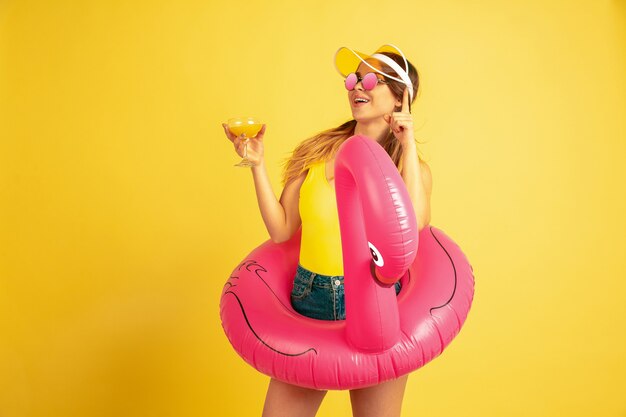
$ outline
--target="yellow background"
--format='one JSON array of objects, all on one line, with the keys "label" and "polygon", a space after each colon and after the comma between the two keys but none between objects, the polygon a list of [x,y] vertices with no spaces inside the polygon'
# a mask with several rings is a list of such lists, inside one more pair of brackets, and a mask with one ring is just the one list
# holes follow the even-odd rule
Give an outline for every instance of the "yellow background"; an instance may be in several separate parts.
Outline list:
[{"label": "yellow background", "polygon": [[[350,118],[346,92],[331,60],[340,45],[369,53],[388,41],[401,47],[421,73],[421,91],[412,110],[421,149],[433,172],[432,221],[461,246],[475,269],[477,295],[464,328],[443,354],[410,376],[405,397],[403,416],[626,416],[626,189],[626,5],[624,1],[332,1],[298,2],[276,1],[4,1],[0,8],[0,417],[42,416],[260,416],[268,380],[243,361],[229,345],[219,322],[218,297],[230,272],[252,248],[269,238],[257,206],[250,170],[232,167],[239,159],[219,124],[234,115],[255,115],[266,121],[266,161],[276,194],[280,194],[280,163],[301,140]],[[318,416],[350,416],[348,392],[329,392]]]}]

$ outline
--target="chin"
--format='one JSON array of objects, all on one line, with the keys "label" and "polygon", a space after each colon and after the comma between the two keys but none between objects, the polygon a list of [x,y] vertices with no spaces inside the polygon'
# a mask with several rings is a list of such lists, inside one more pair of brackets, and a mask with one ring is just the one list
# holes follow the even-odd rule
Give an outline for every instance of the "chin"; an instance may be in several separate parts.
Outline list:
[{"label": "chin", "polygon": [[371,115],[355,114],[355,112],[352,112],[352,118],[358,122],[366,122],[371,121],[382,118],[383,115]]}]

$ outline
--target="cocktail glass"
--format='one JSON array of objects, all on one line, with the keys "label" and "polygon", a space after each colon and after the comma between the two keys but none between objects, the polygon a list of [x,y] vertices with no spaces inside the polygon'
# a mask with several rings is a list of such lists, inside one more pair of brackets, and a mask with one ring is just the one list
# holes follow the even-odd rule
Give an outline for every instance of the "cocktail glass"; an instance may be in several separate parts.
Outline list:
[{"label": "cocktail glass", "polygon": [[259,119],[252,117],[239,117],[237,118],[232,118],[228,120],[227,125],[230,131],[237,136],[243,135],[244,143],[244,153],[243,158],[239,163],[234,165],[238,167],[250,167],[255,165],[247,157],[247,146],[249,139],[256,136],[262,127],[262,123]]}]

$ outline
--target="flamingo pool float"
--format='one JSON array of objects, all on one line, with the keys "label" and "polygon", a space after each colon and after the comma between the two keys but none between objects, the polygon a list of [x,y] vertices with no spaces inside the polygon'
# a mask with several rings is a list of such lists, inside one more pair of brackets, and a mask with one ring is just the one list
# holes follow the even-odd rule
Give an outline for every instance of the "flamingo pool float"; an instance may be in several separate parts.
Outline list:
[{"label": "flamingo pool float", "polygon": [[[315,389],[355,389],[373,385],[402,376],[424,365],[439,355],[459,332],[469,312],[474,294],[473,269],[458,245],[440,229],[429,226],[419,232],[411,200],[398,170],[385,150],[375,140],[356,134],[342,144],[335,159],[335,186],[342,244],[347,319],[338,321],[317,320],[297,313],[291,305],[290,296],[299,257],[301,228],[289,240],[278,244],[268,240],[253,250],[234,270],[224,286],[220,302],[222,326],[230,342],[239,355],[260,372],[288,383]],[[399,279],[403,290],[396,296],[393,284]]]}]

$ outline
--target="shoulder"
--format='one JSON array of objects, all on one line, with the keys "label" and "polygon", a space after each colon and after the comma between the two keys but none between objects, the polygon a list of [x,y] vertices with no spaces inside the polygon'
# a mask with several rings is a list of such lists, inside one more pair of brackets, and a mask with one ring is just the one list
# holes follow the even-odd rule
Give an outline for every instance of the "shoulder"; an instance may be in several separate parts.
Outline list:
[{"label": "shoulder", "polygon": [[310,171],[309,167],[305,167],[307,168],[302,169],[299,174],[291,174],[284,180],[283,185],[284,190],[288,188],[299,187],[303,183],[306,178],[309,171]]},{"label": "shoulder", "polygon": [[307,176],[308,169],[301,173],[296,177],[293,178],[286,183],[283,189],[281,196],[279,200],[281,203],[287,200],[290,200],[299,195],[302,186]]},{"label": "shoulder", "polygon": [[304,168],[302,172],[295,178],[293,182],[299,186],[305,181],[312,169],[312,166],[306,166],[308,167]]},{"label": "shoulder", "polygon": [[308,175],[308,174],[311,170],[311,167],[307,167],[296,177],[294,178],[293,182],[297,184],[302,184]]}]

